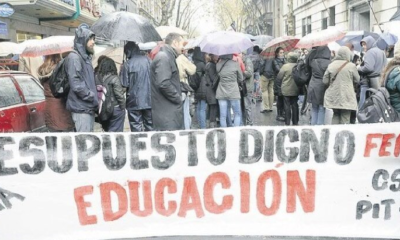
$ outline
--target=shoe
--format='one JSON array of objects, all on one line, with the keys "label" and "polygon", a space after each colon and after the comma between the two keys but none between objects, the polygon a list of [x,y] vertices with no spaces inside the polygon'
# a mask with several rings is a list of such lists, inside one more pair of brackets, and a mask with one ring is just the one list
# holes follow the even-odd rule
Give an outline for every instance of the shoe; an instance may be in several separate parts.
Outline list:
[{"label": "shoe", "polygon": [[285,120],[285,118],[281,116],[277,116],[276,119],[278,121],[284,122]]}]

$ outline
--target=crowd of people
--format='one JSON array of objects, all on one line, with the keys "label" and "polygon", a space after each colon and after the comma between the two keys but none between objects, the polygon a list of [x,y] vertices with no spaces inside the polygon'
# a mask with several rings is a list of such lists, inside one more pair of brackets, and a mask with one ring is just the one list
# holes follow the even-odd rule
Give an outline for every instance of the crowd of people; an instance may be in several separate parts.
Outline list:
[{"label": "crowd of people", "polygon": [[[106,102],[100,97],[109,96],[113,111],[108,119],[99,120],[105,132],[122,132],[127,114],[131,132],[192,129],[192,116],[196,117],[199,129],[238,126],[251,126],[254,122],[254,105],[258,94],[262,97],[261,114],[273,114],[273,106],[276,105],[276,120],[281,121],[288,125],[298,125],[300,116],[306,105],[310,107],[310,125],[324,125],[326,109],[333,109],[332,124],[345,124],[356,123],[356,111],[365,103],[367,88],[387,87],[391,102],[396,110],[400,112],[400,50],[395,49],[394,59],[388,63],[384,52],[375,46],[373,37],[365,37],[361,42],[363,49],[363,59],[354,54],[354,47],[350,42],[334,53],[326,46],[287,52],[277,47],[274,58],[264,58],[261,54],[262,49],[257,46],[247,52],[218,56],[202,52],[199,47],[189,50],[184,50],[184,39],[179,34],[171,33],[165,38],[164,43],[156,54],[141,51],[137,43],[129,41],[124,47],[125,60],[119,73],[115,62],[107,56],[99,57],[96,69],[92,65],[92,56],[94,52],[95,35],[87,26],[80,26],[76,31],[73,51],[66,58],[66,67],[70,88],[67,98],[55,98],[50,90],[49,79],[54,69],[62,59],[60,55],[48,55],[39,70],[40,80],[45,90],[46,104],[46,123],[50,132],[92,132],[99,111]],[[293,70],[299,61],[303,61],[310,76],[309,80],[305,86],[300,86],[294,81]],[[99,86],[107,86],[108,94],[99,96]]]}]

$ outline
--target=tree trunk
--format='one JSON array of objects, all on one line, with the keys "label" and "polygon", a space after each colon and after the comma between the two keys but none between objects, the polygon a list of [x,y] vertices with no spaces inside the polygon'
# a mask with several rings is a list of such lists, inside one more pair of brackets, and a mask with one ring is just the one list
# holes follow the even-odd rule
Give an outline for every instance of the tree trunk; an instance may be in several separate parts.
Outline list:
[{"label": "tree trunk", "polygon": [[160,26],[167,26],[169,25],[169,21],[172,16],[173,12],[173,11],[175,7],[176,0],[163,0],[161,1],[162,17],[160,22]]}]

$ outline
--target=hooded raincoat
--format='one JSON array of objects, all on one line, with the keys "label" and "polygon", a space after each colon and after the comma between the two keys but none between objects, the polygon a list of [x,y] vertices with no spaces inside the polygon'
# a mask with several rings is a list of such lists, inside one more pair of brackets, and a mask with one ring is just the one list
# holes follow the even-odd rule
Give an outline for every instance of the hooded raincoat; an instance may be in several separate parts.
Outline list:
[{"label": "hooded raincoat", "polygon": [[[355,90],[355,86],[359,83],[360,78],[355,64],[351,62],[351,52],[348,47],[342,47],[338,50],[336,58],[328,67],[325,73],[323,78],[323,82],[328,88],[326,91],[324,101],[324,107],[332,109],[353,110],[357,110],[357,102]],[[339,68],[346,62],[348,62],[342,69],[338,74]],[[336,78],[333,82],[333,78],[337,74]]]},{"label": "hooded raincoat", "polygon": [[124,64],[121,76],[122,78],[123,87],[127,88],[126,93],[126,108],[130,111],[135,111],[140,110],[151,109],[151,96],[150,73],[150,67],[151,61],[147,56],[141,55],[139,47],[130,49],[127,53],[127,60]]},{"label": "hooded raincoat", "polygon": [[367,47],[367,52],[365,53],[364,60],[364,64],[358,70],[358,71],[362,78],[361,83],[361,85],[368,85],[368,78],[374,78],[379,77],[382,71],[383,71],[387,64],[387,59],[384,52],[375,45],[376,40],[371,36],[367,36],[360,42],[365,42]]},{"label": "hooded raincoat", "polygon": [[68,79],[69,79],[70,89],[66,104],[67,110],[76,113],[86,113],[93,114],[98,107],[98,102],[97,91],[95,83],[94,70],[91,62],[92,58],[86,49],[87,44],[90,38],[94,36],[94,32],[90,31],[88,26],[82,25],[77,28],[75,33],[74,46],[75,52],[71,52],[68,56],[66,63]]},{"label": "hooded raincoat", "polygon": [[313,56],[309,58],[309,65],[311,68],[312,74],[310,82],[308,86],[307,98],[307,102],[317,105],[323,105],[324,101],[324,96],[326,88],[322,80],[325,72],[328,66],[331,62],[330,57],[331,59],[331,53],[330,49],[326,46],[321,46],[316,48],[313,53]]},{"label": "hooded raincoat", "polygon": [[178,68],[176,63],[177,53],[170,45],[165,45],[162,49],[156,56],[151,64],[151,100],[153,124],[154,130],[162,131],[169,130],[183,130],[184,128],[183,108],[182,95]]}]

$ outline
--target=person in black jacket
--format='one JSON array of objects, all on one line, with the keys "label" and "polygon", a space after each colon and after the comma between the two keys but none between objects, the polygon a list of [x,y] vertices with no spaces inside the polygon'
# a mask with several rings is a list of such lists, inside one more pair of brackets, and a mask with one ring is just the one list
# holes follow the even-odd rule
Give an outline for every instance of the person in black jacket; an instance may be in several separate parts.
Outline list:
[{"label": "person in black jacket", "polygon": [[87,24],[82,24],[76,29],[74,43],[74,52],[71,52],[68,56],[68,61],[66,61],[66,70],[70,86],[70,89],[67,100],[66,105],[67,110],[70,111],[75,125],[75,130],[78,132],[93,132],[94,129],[95,113],[98,107],[98,101],[96,85],[95,86],[94,70],[92,64],[92,56],[94,53],[95,34],[92,32]]},{"label": "person in black jacket", "polygon": [[103,131],[110,132],[123,132],[124,126],[125,114],[126,102],[124,96],[124,90],[122,86],[117,73],[117,69],[114,61],[110,58],[106,57],[101,62],[98,71],[97,85],[103,85],[107,84],[111,93],[110,95],[113,108],[113,113],[110,119],[102,123]]},{"label": "person in black jacket", "polygon": [[208,105],[209,109],[210,128],[214,128],[218,126],[217,125],[216,119],[218,115],[219,109],[218,100],[217,102],[216,95],[216,87],[215,87],[218,75],[216,68],[216,65],[219,59],[220,58],[216,55],[210,54],[210,59],[211,59],[207,64],[205,69],[206,91],[206,101]]},{"label": "person in black jacket", "polygon": [[126,90],[127,108],[130,127],[132,132],[151,131],[153,130],[151,106],[151,96],[150,73],[150,59],[142,54],[141,53],[138,45],[133,42],[129,42],[125,45],[124,50],[127,60],[124,64],[121,73],[121,81]]},{"label": "person in black jacket", "polygon": [[276,104],[277,110],[277,115],[276,120],[279,121],[285,121],[284,112],[284,98],[281,92],[280,88],[280,84],[276,81],[276,77],[278,74],[281,68],[286,62],[286,60],[284,56],[284,50],[280,47],[276,49],[275,53],[275,57],[272,66],[275,75],[274,80],[275,78],[274,85],[274,92],[277,97],[277,106]]},{"label": "person in black jacket", "polygon": [[196,47],[194,50],[193,55],[193,61],[195,66],[196,64],[196,72],[197,76],[196,78],[198,82],[197,85],[198,87],[195,92],[195,98],[197,102],[196,110],[197,114],[197,118],[200,130],[201,129],[205,129],[206,127],[206,111],[207,107],[206,100],[206,85],[205,80],[203,77],[205,73],[206,61],[205,57],[205,53],[201,52],[200,48]]}]

